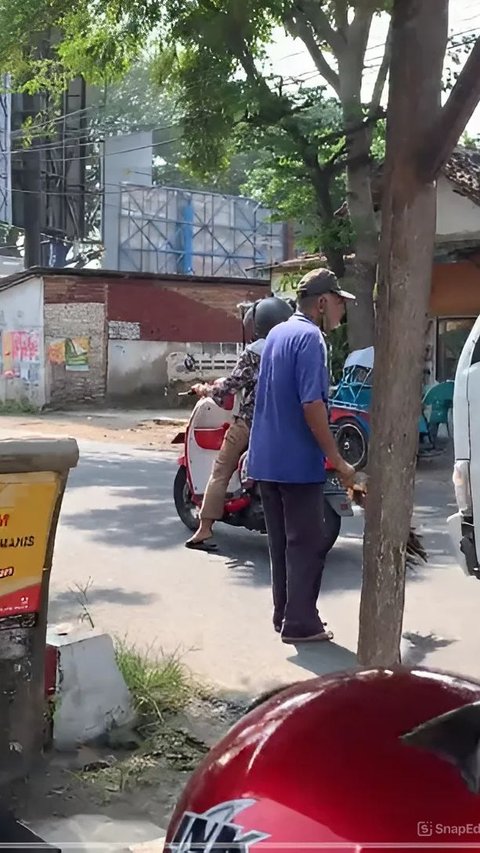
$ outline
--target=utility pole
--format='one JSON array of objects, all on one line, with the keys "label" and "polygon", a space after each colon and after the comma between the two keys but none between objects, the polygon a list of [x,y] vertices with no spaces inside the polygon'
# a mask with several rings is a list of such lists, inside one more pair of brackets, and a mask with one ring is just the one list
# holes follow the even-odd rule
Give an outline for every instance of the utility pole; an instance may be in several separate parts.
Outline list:
[{"label": "utility pole", "polygon": [[[34,129],[31,146],[23,152],[22,163],[22,188],[24,195],[24,202],[23,206],[24,214],[25,248],[25,268],[29,268],[42,265],[41,230],[41,206],[42,202],[40,137]],[[24,96],[23,115],[24,120],[30,116],[35,124],[35,118],[40,112],[40,96]]]}]

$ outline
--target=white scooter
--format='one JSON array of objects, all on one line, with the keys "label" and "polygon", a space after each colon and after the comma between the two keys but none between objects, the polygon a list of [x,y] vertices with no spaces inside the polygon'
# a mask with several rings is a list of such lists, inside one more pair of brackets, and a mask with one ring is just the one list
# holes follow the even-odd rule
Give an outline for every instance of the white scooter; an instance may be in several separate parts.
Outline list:
[{"label": "white scooter", "polygon": [[[189,530],[196,530],[199,523],[198,513],[215,458],[221,448],[226,431],[238,412],[239,398],[230,397],[225,400],[224,407],[220,409],[211,398],[200,398],[193,410],[186,431],[178,433],[171,444],[184,444],[184,451],[178,460],[179,466],[174,485],[174,500],[178,515]],[[265,521],[258,484],[248,478],[246,467],[247,451],[241,458],[238,466],[229,483],[224,515],[222,521],[230,525],[266,534]],[[339,536],[342,517],[353,516],[352,505],[333,468],[327,464],[327,479],[324,492],[325,498],[325,554],[329,552]]]}]

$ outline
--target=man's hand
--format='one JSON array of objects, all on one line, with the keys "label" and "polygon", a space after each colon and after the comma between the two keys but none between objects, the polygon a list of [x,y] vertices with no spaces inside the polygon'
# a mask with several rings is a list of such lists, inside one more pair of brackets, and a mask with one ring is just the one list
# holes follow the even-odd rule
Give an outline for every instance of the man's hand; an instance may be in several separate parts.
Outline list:
[{"label": "man's hand", "polygon": [[199,383],[192,386],[191,391],[195,393],[198,397],[204,397],[208,395],[209,390],[208,386],[204,384]]},{"label": "man's hand", "polygon": [[336,470],[339,477],[345,489],[352,489],[354,485],[356,475],[356,471],[354,467],[345,461],[346,460],[341,459],[336,466]]}]

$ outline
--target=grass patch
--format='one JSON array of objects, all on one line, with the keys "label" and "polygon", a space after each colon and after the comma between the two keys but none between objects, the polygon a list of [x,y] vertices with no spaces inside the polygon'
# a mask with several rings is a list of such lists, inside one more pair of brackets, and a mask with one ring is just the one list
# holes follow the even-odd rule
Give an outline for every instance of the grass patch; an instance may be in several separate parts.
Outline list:
[{"label": "grass patch", "polygon": [[116,657],[118,666],[129,689],[138,718],[138,731],[146,735],[160,723],[164,722],[166,716],[177,713],[185,707],[198,689],[193,677],[177,655],[151,655],[148,650],[144,652],[124,641],[116,641]]},{"label": "grass patch", "polygon": [[30,403],[28,400],[15,401],[6,401],[0,404],[0,415],[38,414],[39,412],[39,408]]}]

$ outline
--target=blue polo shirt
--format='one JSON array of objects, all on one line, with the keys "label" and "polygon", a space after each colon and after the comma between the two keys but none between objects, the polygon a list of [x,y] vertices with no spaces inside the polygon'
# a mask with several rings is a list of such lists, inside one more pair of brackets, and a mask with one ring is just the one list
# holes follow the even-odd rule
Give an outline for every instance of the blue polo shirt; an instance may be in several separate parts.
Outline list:
[{"label": "blue polo shirt", "polygon": [[326,347],[322,334],[316,325],[302,314],[297,313],[287,321],[278,325],[268,334],[262,355],[256,395],[256,402],[250,440],[248,471],[250,476],[258,481],[289,483],[321,483],[325,481],[325,459],[323,453],[306,423],[303,410],[303,404],[320,400],[327,403],[329,388]]}]

